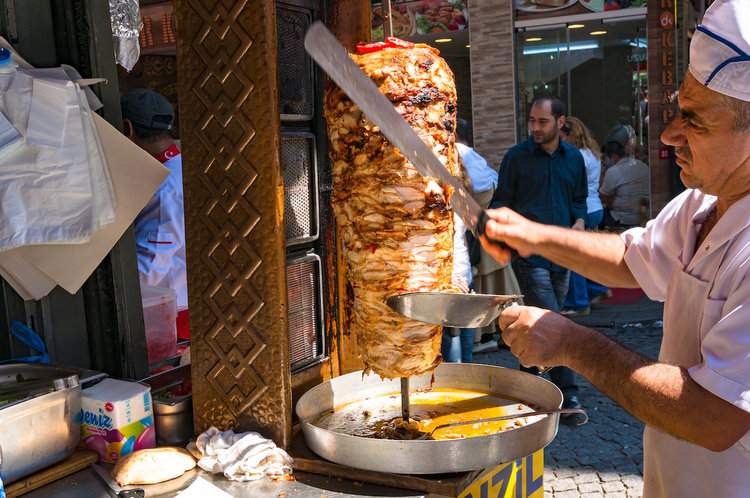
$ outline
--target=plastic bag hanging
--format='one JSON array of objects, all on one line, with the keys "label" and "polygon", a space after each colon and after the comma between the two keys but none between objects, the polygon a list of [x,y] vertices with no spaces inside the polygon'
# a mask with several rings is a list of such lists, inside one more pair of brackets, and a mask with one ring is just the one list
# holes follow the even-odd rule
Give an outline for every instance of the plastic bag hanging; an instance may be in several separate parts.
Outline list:
[{"label": "plastic bag hanging", "polygon": [[119,64],[129,72],[134,67],[138,60],[140,55],[139,35],[142,25],[138,0],[109,0],[109,5],[116,60]]}]

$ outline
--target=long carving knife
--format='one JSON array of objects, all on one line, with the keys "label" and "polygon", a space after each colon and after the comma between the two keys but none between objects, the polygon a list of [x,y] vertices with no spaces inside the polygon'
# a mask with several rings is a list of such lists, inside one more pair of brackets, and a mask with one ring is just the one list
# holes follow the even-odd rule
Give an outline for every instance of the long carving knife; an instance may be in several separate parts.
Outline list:
[{"label": "long carving knife", "polygon": [[[482,235],[488,218],[486,213],[467,191],[457,177],[453,176],[416,132],[398,112],[387,98],[382,94],[371,80],[349,56],[346,50],[321,22],[316,22],[308,29],[304,43],[306,50],[319,65],[380,130],[391,143],[396,146],[423,176],[434,178],[453,189],[451,204],[454,210],[472,232],[478,236]],[[493,241],[506,249],[505,245],[497,241]]]}]

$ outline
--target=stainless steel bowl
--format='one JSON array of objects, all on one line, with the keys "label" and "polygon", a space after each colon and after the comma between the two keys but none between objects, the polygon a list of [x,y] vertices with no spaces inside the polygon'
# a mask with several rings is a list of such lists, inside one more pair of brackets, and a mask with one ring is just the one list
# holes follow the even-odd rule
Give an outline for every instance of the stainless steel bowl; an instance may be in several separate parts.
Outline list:
[{"label": "stainless steel bowl", "polygon": [[13,383],[32,383],[37,386],[49,380],[50,390],[31,389],[16,401],[0,407],[0,475],[5,483],[11,482],[64,459],[71,455],[77,446],[80,438],[80,425],[77,418],[81,408],[81,389],[76,371],[47,365],[25,364],[0,365],[0,383],[6,386]]},{"label": "stainless steel bowl", "polygon": [[[484,469],[531,454],[549,444],[557,434],[559,415],[550,415],[520,428],[485,436],[450,440],[389,440],[368,438],[333,432],[313,424],[324,412],[338,406],[370,397],[400,391],[399,379],[382,380],[376,375],[363,376],[359,371],[330,380],[311,389],[299,399],[296,408],[306,442],[309,448],[324,459],[354,468],[401,474],[440,474]],[[473,390],[520,401],[540,409],[556,409],[561,407],[563,399],[561,391],[552,383],[537,376],[506,368],[475,364],[451,364],[443,363],[434,372],[434,387]],[[410,378],[410,390],[429,388],[431,375]]]}]

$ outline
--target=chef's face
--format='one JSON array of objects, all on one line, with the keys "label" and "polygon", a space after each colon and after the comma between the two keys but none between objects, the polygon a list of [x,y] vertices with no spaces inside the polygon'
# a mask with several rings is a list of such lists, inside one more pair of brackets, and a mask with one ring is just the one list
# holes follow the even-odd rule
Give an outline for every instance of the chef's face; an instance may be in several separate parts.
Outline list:
[{"label": "chef's face", "polygon": [[735,130],[735,115],[728,109],[721,94],[709,89],[699,82],[688,72],[679,92],[680,113],[663,132],[661,138],[662,142],[675,147],[677,162],[681,169],[680,177],[687,187],[699,189],[705,193],[731,199],[742,197],[750,188],[750,131]]},{"label": "chef's face", "polygon": [[528,126],[529,133],[533,138],[534,142],[540,145],[551,143],[559,137],[560,130],[565,123],[565,117],[556,118],[552,113],[551,104],[548,100],[540,100],[531,109],[529,113]]}]

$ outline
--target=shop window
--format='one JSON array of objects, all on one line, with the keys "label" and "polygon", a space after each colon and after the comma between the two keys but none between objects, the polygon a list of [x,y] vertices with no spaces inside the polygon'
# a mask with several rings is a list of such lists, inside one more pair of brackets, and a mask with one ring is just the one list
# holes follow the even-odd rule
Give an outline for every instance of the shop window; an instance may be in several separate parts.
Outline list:
[{"label": "shop window", "polygon": [[602,144],[606,141],[609,132],[616,124],[628,124],[635,130],[640,153],[646,154],[647,132],[647,60],[646,19],[603,23],[599,20],[575,25],[564,25],[550,29],[528,27],[516,33],[518,89],[518,137],[528,137],[527,124],[528,108],[534,97],[540,95],[555,95],[567,104],[569,114],[580,118],[592,131],[596,139]]}]

